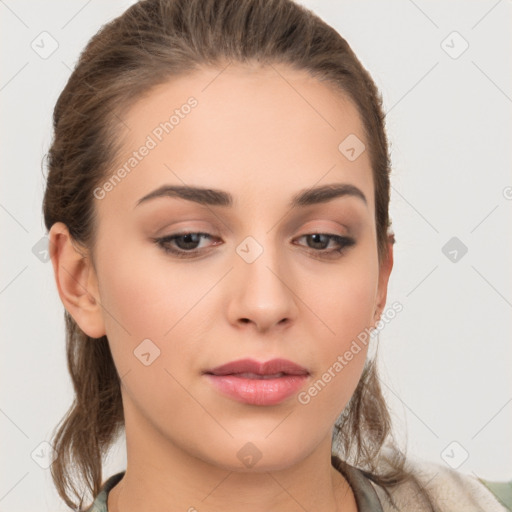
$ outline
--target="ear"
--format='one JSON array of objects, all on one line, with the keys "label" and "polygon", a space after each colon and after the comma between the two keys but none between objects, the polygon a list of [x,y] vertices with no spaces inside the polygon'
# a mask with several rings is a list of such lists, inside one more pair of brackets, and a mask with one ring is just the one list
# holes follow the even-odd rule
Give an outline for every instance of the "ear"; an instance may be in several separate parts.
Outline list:
[{"label": "ear", "polygon": [[59,295],[64,306],[82,330],[89,336],[93,338],[99,338],[106,334],[101,305],[99,299],[98,284],[95,270],[86,250],[80,250],[72,238],[65,224],[61,222],[55,222],[49,232],[49,238],[50,254]]},{"label": "ear", "polygon": [[375,324],[380,318],[385,306],[387,297],[387,291],[389,279],[393,266],[393,244],[395,243],[394,234],[388,234],[388,240],[387,244],[388,248],[388,256],[380,263],[379,272],[379,280],[376,301],[374,319]]}]

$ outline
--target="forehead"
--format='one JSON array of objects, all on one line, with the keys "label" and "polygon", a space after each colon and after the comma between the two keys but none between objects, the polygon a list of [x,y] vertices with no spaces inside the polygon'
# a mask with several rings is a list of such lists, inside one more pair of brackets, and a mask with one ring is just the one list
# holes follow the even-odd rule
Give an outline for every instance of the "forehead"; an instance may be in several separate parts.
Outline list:
[{"label": "forehead", "polygon": [[[164,184],[193,185],[231,190],[234,195],[243,194],[244,204],[261,201],[262,197],[279,201],[283,195],[288,200],[297,190],[325,183],[339,182],[350,183],[364,190],[369,203],[373,207],[373,191],[370,161],[367,150],[351,162],[340,149],[340,144],[352,136],[367,146],[361,120],[355,105],[343,92],[335,90],[333,85],[320,82],[306,72],[278,64],[262,66],[251,64],[231,64],[222,67],[202,68],[190,74],[174,78],[151,89],[128,108],[122,117],[126,129],[119,131],[123,149],[117,163],[129,172],[109,195],[109,201],[130,202],[130,209],[142,195]],[[129,166],[124,165],[144,146],[151,148]],[[116,204],[118,210],[126,205]]]}]

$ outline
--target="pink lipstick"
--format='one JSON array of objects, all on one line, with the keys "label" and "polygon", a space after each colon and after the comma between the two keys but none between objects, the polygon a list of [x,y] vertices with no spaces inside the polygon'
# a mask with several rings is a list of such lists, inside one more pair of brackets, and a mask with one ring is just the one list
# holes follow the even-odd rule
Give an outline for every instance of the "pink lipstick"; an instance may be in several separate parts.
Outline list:
[{"label": "pink lipstick", "polygon": [[218,391],[240,402],[253,405],[274,405],[283,401],[298,391],[303,386],[310,373],[304,368],[288,360],[282,359],[274,359],[261,363],[251,359],[242,359],[225,364],[204,372],[204,374]]}]

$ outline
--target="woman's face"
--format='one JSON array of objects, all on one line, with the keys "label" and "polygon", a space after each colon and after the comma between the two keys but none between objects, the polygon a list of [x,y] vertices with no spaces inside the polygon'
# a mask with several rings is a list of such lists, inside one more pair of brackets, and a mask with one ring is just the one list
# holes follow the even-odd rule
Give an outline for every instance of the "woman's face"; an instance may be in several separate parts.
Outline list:
[{"label": "woman's face", "polygon": [[[120,132],[124,149],[117,166],[95,192],[98,226],[95,260],[101,319],[122,384],[128,447],[139,453],[182,453],[225,468],[278,469],[298,462],[320,446],[330,446],[332,426],[356,388],[365,362],[367,345],[356,339],[376,322],[375,309],[383,309],[391,264],[379,269],[377,248],[372,173],[361,122],[353,103],[307,74],[281,66],[259,68],[232,64],[225,69],[205,69],[157,87],[127,110]],[[258,366],[231,368],[225,376],[207,374],[221,365],[245,358],[263,363],[277,358],[291,361],[302,368],[302,375],[291,376],[286,367],[267,367],[272,378],[254,375]],[[187,192],[184,198],[172,192],[140,200],[161,187],[198,187],[202,193]],[[313,190],[328,186],[346,186],[345,193],[323,198]],[[181,238],[161,240],[181,233]]]}]

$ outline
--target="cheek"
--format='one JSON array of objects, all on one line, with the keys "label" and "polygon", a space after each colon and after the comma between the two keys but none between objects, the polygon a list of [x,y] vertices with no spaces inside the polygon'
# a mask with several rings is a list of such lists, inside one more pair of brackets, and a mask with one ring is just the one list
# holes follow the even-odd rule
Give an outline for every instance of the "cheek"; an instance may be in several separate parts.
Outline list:
[{"label": "cheek", "polygon": [[148,338],[162,339],[180,320],[207,289],[206,284],[201,286],[194,280],[180,266],[167,264],[164,256],[159,255],[157,247],[151,247],[151,241],[141,249],[140,243],[123,246],[112,239],[105,245],[104,253],[111,251],[117,254],[115,258],[104,258],[99,279],[102,304],[104,306],[105,320],[113,336],[117,334],[123,337],[129,337],[134,340]]},{"label": "cheek", "polygon": [[340,349],[353,338],[372,325],[378,282],[378,267],[376,260],[354,253],[336,269],[330,268],[323,277],[307,283],[303,288],[309,304],[313,305],[312,310],[317,313],[324,326],[322,330],[324,340],[331,340],[333,345]]},{"label": "cheek", "polygon": [[[179,384],[184,379],[175,368],[189,367],[198,351],[193,342],[194,337],[193,330],[186,331],[193,313],[192,307],[207,290],[195,290],[183,271],[172,271],[169,265],[154,266],[148,263],[149,252],[140,251],[140,246],[138,250],[118,250],[119,258],[104,261],[99,279],[102,284],[101,296],[107,335],[114,362],[123,384],[123,390],[147,417],[157,414],[165,425],[175,420],[168,406],[170,401],[184,411],[191,406],[190,397]],[[130,257],[122,256],[131,253]]]},{"label": "cheek", "polygon": [[311,349],[312,360],[316,359],[315,376],[310,386],[298,400],[309,408],[312,414],[319,414],[319,410],[329,411],[333,420],[337,417],[355,390],[365,363],[370,341],[370,328],[372,324],[378,280],[378,266],[372,258],[363,258],[355,255],[339,266],[336,272],[330,271],[329,275],[304,288],[304,293],[308,303],[314,304],[314,310],[321,322],[312,322],[309,337],[318,341]]},{"label": "cheek", "polygon": [[[157,271],[150,272],[142,251],[113,237],[107,241],[103,239],[102,252],[98,259],[102,267],[98,269],[99,287],[106,332],[114,359],[120,375],[131,369],[134,363],[138,362],[134,353],[143,341],[148,339],[152,341],[156,347],[160,347],[162,336],[174,323],[174,311],[167,302],[177,295],[170,293],[168,287]],[[165,295],[166,303],[162,300],[164,287],[168,289]],[[156,355],[157,350],[153,346],[153,351]],[[152,345],[145,342],[148,347]]]},{"label": "cheek", "polygon": [[[99,275],[101,297],[107,336],[114,361],[120,376],[126,375],[125,387],[143,400],[149,396],[148,404],[156,399],[153,395],[155,389],[166,390],[166,396],[174,396],[173,400],[179,401],[183,391],[173,376],[180,382],[185,382],[189,377],[185,368],[194,368],[199,365],[198,356],[201,352],[201,343],[205,338],[204,318],[206,309],[219,306],[208,293],[219,277],[210,271],[194,272],[191,265],[170,263],[166,256],[157,252],[157,248],[136,246],[121,248],[121,241],[111,240],[105,253],[114,250],[117,257],[103,259]],[[185,405],[188,397],[182,396]]]}]

